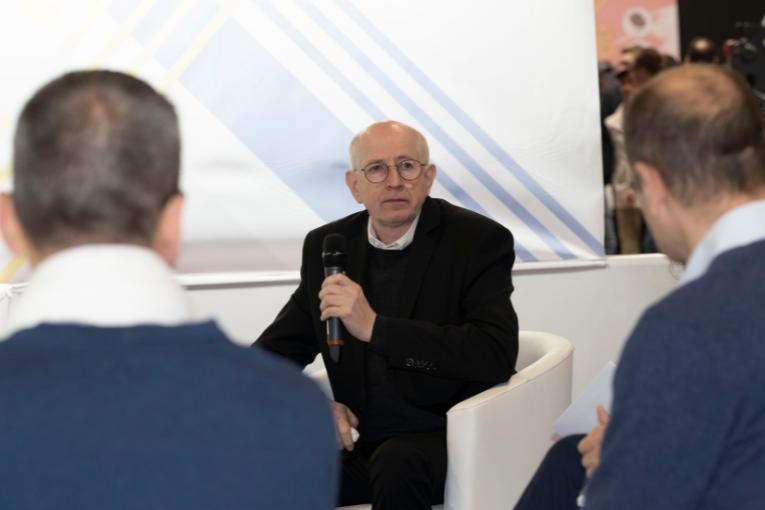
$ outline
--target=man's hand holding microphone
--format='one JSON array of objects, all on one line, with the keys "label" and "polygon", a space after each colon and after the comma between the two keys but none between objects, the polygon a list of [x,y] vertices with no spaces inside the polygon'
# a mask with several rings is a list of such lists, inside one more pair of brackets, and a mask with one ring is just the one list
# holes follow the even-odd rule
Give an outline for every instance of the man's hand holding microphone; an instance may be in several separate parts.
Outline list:
[{"label": "man's hand holding microphone", "polygon": [[[353,337],[365,342],[370,342],[376,316],[365,297],[362,288],[344,274],[347,259],[345,238],[339,234],[329,234],[324,240],[322,255],[325,269],[325,278],[319,296],[320,300],[321,320],[327,322],[330,355],[335,365],[340,363],[341,346],[344,344],[340,322]],[[352,432],[359,424],[358,418],[343,404],[332,400],[330,403],[336,426],[338,447],[352,451],[354,447]]]}]

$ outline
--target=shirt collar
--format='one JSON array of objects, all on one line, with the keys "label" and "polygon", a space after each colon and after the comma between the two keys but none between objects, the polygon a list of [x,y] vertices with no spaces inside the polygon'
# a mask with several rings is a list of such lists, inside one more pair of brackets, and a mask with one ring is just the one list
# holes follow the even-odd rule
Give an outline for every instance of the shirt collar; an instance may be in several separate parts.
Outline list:
[{"label": "shirt collar", "polygon": [[718,219],[712,227],[706,234],[693,251],[687,262],[679,284],[683,285],[703,276],[715,258],[724,252],[760,241],[765,239],[765,200],[759,200],[738,207],[728,212]]},{"label": "shirt collar", "polygon": [[418,222],[422,211],[420,210],[406,233],[396,241],[388,245],[384,245],[379,239],[370,217],[368,221],[368,239],[370,244],[375,248],[385,250],[403,250],[412,243]]},{"label": "shirt collar", "polygon": [[126,327],[149,324],[171,326],[189,322],[192,314],[184,292],[166,263],[153,250],[133,245],[100,244],[75,247],[59,252],[44,260],[35,270],[10,315],[6,337],[22,329],[32,328],[42,323],[73,323],[104,327]]}]

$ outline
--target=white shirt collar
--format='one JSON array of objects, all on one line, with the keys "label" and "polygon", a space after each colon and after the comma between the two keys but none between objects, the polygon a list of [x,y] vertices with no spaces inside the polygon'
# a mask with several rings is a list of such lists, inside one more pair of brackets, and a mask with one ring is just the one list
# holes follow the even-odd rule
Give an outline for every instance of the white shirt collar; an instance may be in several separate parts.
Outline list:
[{"label": "white shirt collar", "polygon": [[759,200],[738,207],[728,212],[718,219],[712,227],[706,234],[693,251],[687,262],[679,284],[683,285],[703,276],[715,258],[724,252],[760,241],[765,239],[765,200]]},{"label": "white shirt collar", "polygon": [[420,210],[406,233],[396,241],[388,245],[384,245],[380,240],[372,223],[371,218],[368,221],[368,239],[370,244],[377,249],[388,250],[403,250],[412,243],[421,212]]},{"label": "white shirt collar", "polygon": [[12,305],[6,337],[20,330],[34,327],[42,323],[73,323],[104,327],[126,327],[140,325],[158,325],[171,326],[189,322],[191,318],[191,309],[182,288],[176,281],[171,270],[157,254],[149,249],[133,245],[102,244],[81,246],[59,252],[46,259],[36,268],[18,300]]}]

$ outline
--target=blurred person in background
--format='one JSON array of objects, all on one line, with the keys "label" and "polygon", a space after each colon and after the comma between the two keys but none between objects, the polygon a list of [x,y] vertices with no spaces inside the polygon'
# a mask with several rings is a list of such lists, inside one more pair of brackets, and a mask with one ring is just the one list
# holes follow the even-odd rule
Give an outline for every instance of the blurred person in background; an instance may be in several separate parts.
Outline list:
[{"label": "blurred person in background", "polygon": [[634,63],[631,70],[621,72],[617,77],[620,81],[620,91],[623,101],[614,113],[604,120],[614,148],[614,171],[612,179],[617,227],[620,249],[620,254],[638,254],[642,252],[643,238],[643,222],[641,214],[635,205],[634,176],[627,157],[623,133],[624,112],[628,108],[631,98],[638,89],[661,71],[664,63],[664,58],[659,52],[651,48],[638,49],[634,54]]},{"label": "blurred person in background", "polygon": [[679,65],[679,63],[677,59],[673,56],[669,54],[664,54],[662,55],[663,59],[663,63],[662,67],[664,71],[672,67]]},{"label": "blurred person in background", "polygon": [[684,60],[684,63],[709,63],[716,64],[719,62],[719,58],[716,45],[710,39],[703,37],[696,37],[689,43]]},{"label": "blurred person in background", "polygon": [[616,77],[616,85],[606,88],[606,67],[599,68],[599,74],[601,85],[601,131],[603,171],[603,178],[605,189],[605,236],[604,245],[606,253],[610,255],[619,253],[619,244],[614,213],[613,191],[611,187],[614,168],[614,147],[608,130],[605,125],[605,119],[612,115],[618,108],[622,101],[622,89],[624,85],[623,80],[618,77],[626,77],[634,62],[634,54],[641,48],[634,46],[622,50],[619,60],[615,68],[607,67]]}]

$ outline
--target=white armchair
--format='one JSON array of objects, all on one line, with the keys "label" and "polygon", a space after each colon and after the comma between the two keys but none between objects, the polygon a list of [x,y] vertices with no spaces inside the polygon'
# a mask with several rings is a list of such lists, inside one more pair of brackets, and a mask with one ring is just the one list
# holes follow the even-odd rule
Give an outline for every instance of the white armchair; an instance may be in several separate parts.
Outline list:
[{"label": "white armchair", "polygon": [[[572,366],[573,345],[567,340],[552,334],[536,332],[521,332],[516,374],[507,383],[502,383],[454,406],[447,414],[447,442],[449,462],[444,507],[438,506],[433,509],[460,510],[509,510],[513,508],[547,451],[554,442],[551,426],[571,402]],[[328,396],[332,395],[325,369],[310,375],[317,381]],[[370,505],[358,505],[343,510],[369,510]]]}]

